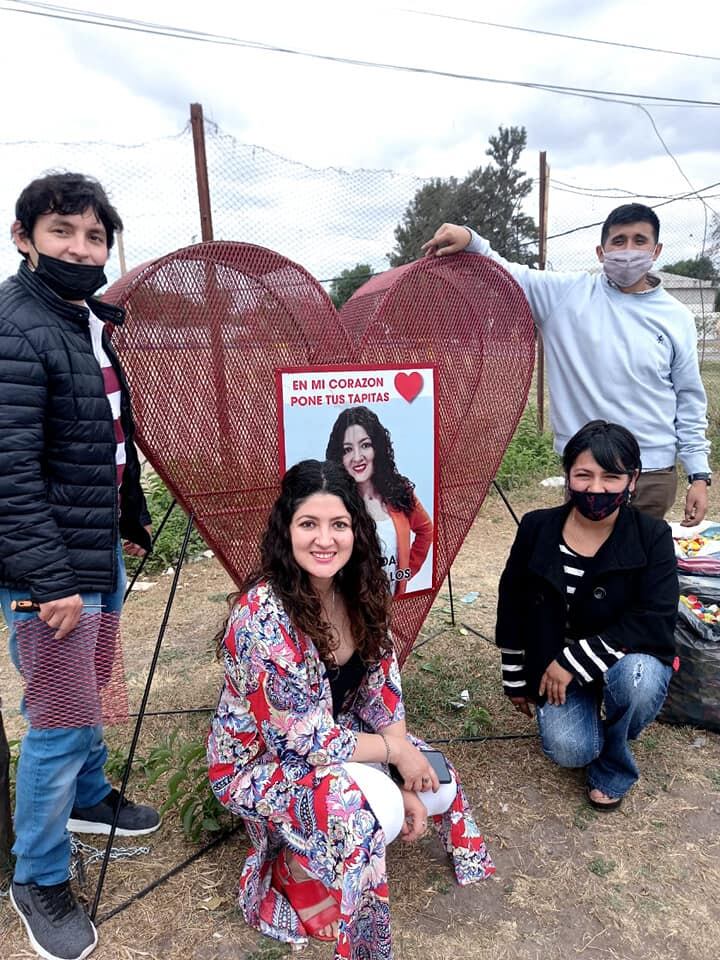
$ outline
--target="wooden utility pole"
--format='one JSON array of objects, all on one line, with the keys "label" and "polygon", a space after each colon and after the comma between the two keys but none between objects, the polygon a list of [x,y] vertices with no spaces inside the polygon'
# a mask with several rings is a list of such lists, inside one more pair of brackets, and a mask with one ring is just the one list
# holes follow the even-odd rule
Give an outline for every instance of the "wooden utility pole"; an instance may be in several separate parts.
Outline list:
[{"label": "wooden utility pole", "polygon": [[119,263],[121,275],[124,275],[127,271],[123,231],[118,231],[116,235]]},{"label": "wooden utility pole", "polygon": [[194,102],[190,107],[191,127],[192,131],[201,226],[201,237],[203,242],[213,240],[213,231],[209,184],[205,143],[204,117],[202,105]]},{"label": "wooden utility pole", "polygon": [[[211,364],[216,406],[216,417],[221,437],[229,437],[232,431],[226,365],[226,354],[220,323],[214,322],[214,318],[223,313],[224,291],[218,281],[215,263],[206,260],[204,264],[205,286],[204,291],[205,307],[210,338]],[[201,225],[201,238],[204,243],[213,241],[213,232],[210,193],[205,145],[205,134],[203,108],[201,104],[195,103],[190,105],[190,109]],[[223,460],[227,457],[226,445],[222,443],[220,449]]]},{"label": "wooden utility pole", "polygon": [[[549,186],[549,176],[550,170],[546,157],[546,151],[541,151],[539,157],[539,269],[545,270],[547,257],[547,233]],[[537,406],[537,425],[540,432],[544,432],[544,399],[545,389],[544,348],[541,335],[538,330],[537,347],[536,400]]]}]

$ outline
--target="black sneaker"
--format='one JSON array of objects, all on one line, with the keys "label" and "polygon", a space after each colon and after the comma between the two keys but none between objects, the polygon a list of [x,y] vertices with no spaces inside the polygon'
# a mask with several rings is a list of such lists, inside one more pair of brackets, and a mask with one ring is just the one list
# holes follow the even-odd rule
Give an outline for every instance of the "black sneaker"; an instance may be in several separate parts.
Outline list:
[{"label": "black sneaker", "polygon": [[69,881],[53,885],[41,886],[34,883],[20,884],[13,881],[10,890],[10,902],[24,923],[31,944],[38,955],[49,960],[81,960],[89,955],[97,944],[97,932],[90,918],[75,898],[71,890]]},{"label": "black sneaker", "polygon": [[161,824],[160,814],[150,806],[136,804],[124,797],[121,803],[118,789],[112,788],[105,798],[96,805],[86,808],[73,807],[66,828],[73,833],[80,833],[109,835],[118,804],[121,806],[116,829],[116,836],[135,836],[149,834],[157,830]]}]

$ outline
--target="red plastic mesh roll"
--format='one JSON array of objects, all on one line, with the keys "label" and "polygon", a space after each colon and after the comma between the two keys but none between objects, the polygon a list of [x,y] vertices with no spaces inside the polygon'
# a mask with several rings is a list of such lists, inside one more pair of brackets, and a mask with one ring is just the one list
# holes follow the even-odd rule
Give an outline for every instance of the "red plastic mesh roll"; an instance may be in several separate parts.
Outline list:
[{"label": "red plastic mesh roll", "polygon": [[35,728],[77,727],[99,724],[116,724],[128,720],[128,704],[124,673],[118,613],[93,612],[82,614],[77,627],[62,639],[54,639],[55,629],[49,627],[36,616],[16,619],[15,626],[20,668],[25,690],[25,704],[30,724]]}]

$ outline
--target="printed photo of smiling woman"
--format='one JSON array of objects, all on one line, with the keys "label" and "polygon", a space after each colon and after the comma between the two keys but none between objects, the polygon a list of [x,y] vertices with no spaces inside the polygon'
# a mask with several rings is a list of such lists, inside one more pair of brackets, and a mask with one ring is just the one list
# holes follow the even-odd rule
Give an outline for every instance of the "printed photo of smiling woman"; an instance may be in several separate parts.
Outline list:
[{"label": "printed photo of smiling woman", "polygon": [[414,484],[397,470],[391,436],[374,412],[363,405],[345,408],[337,418],[332,428],[326,450],[326,459],[342,464],[348,473],[356,482],[369,514],[375,521],[386,571],[395,597],[407,592],[409,583],[422,566],[433,541],[433,521],[414,493]]}]

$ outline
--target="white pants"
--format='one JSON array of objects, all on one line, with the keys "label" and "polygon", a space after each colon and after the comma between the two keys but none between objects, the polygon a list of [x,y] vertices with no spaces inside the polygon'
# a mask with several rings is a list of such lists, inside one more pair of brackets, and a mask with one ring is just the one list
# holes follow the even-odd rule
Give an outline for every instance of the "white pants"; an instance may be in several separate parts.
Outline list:
[{"label": "white pants", "polygon": [[[405,819],[405,815],[401,790],[378,764],[364,763],[349,761],[342,764],[361,790],[382,828],[385,835],[386,844],[391,843],[400,833]],[[449,783],[440,785],[436,793],[431,790],[418,793],[419,798],[426,808],[429,817],[447,812],[454,800],[457,792],[457,783],[454,779]]]}]

